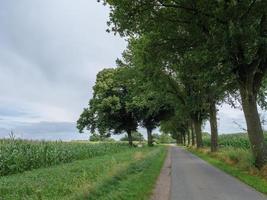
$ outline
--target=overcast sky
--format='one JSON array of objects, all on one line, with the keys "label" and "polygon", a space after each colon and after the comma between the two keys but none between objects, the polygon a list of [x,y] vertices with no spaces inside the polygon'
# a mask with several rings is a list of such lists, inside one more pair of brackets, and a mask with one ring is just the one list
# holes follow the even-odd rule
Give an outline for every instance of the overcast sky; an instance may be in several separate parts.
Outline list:
[{"label": "overcast sky", "polygon": [[[108,8],[101,5],[94,0],[0,0],[0,99],[0,137],[6,137],[12,129],[18,137],[36,139],[59,139],[66,140],[87,138],[88,136],[78,134],[74,124],[91,96],[96,74],[101,69],[115,66],[115,60],[125,48],[126,42],[122,39],[106,32],[106,22],[108,18]],[[224,106],[219,113],[219,132],[237,132],[241,129],[231,122],[235,121],[244,124],[242,111],[233,110],[228,106]]]}]

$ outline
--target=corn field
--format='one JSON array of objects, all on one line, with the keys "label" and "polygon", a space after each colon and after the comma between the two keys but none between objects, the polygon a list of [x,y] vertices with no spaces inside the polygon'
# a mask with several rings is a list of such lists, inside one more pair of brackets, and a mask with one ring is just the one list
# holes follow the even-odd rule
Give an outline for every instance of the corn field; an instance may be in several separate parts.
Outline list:
[{"label": "corn field", "polygon": [[[232,147],[246,149],[250,149],[250,143],[248,137],[249,136],[245,133],[240,133],[238,134],[227,134],[219,135],[218,142],[219,146],[224,147]],[[211,142],[210,140],[210,136],[203,138],[203,142],[205,146],[210,146]],[[267,143],[267,135],[265,132],[264,137],[265,135],[265,140]]]},{"label": "corn field", "polygon": [[108,154],[116,153],[129,147],[125,144],[121,143],[98,143],[94,144],[86,143],[79,143],[55,142],[35,141],[15,140],[11,139],[9,140],[0,140],[0,176],[12,174],[19,173],[26,171],[43,167],[47,167],[63,163],[67,163],[76,160],[81,160],[103,155]]}]

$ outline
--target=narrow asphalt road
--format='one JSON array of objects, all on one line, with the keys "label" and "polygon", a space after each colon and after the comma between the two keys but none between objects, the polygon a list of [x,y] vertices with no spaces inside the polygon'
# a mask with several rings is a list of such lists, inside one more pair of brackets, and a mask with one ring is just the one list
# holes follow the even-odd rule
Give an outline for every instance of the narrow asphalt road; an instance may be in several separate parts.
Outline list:
[{"label": "narrow asphalt road", "polygon": [[170,199],[173,200],[267,200],[266,196],[258,192],[236,179],[214,167],[190,153],[178,147],[171,147],[171,182]]}]

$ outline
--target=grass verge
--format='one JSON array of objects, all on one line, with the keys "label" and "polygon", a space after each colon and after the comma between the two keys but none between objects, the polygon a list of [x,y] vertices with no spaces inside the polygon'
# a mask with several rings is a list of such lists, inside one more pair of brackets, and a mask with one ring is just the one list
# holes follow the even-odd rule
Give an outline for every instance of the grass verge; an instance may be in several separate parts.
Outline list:
[{"label": "grass verge", "polygon": [[123,152],[94,158],[56,166],[48,168],[34,170],[20,174],[5,176],[0,178],[0,199],[9,200],[24,200],[67,199],[122,199],[147,199],[149,196],[163,163],[166,153],[166,147],[157,147],[153,148],[130,148]]},{"label": "grass verge", "polygon": [[95,199],[100,200],[119,199],[136,200],[149,199],[152,190],[156,180],[159,174],[166,155],[166,148],[162,147],[154,151],[144,159],[141,159],[137,162],[132,163],[125,169],[121,171],[111,178],[105,182],[98,185],[90,194],[88,199],[93,200]]},{"label": "grass verge", "polygon": [[196,155],[202,159],[206,161],[212,165],[233,176],[245,183],[256,189],[256,190],[265,194],[267,194],[267,180],[264,178],[260,176],[251,174],[251,172],[247,170],[243,169],[240,168],[223,161],[217,158],[212,156],[212,154],[200,150],[189,148],[187,150]]}]

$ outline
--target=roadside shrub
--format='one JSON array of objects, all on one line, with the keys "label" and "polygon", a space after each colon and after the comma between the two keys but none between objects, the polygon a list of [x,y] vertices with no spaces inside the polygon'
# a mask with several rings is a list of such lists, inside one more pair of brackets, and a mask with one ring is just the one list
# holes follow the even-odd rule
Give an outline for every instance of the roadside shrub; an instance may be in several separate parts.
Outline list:
[{"label": "roadside shrub", "polygon": [[254,159],[252,154],[250,150],[248,150],[240,148],[226,148],[221,150],[222,154],[225,158],[229,158],[230,162],[231,161],[239,167],[243,169],[249,169],[254,167]]}]

